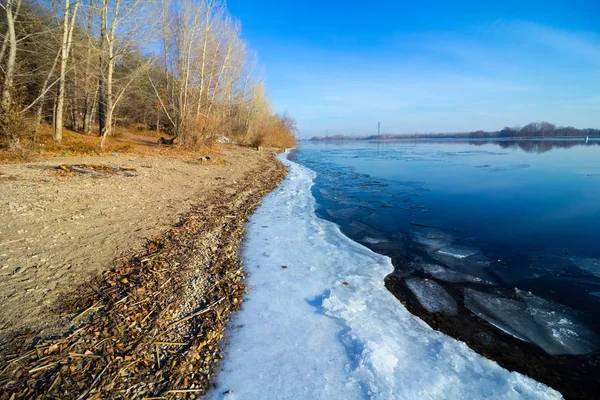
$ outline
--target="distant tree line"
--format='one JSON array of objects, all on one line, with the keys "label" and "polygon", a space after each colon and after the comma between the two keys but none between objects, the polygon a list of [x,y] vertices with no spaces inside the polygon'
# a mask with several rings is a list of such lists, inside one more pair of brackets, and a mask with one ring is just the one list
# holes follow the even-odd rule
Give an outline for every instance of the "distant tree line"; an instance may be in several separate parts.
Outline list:
[{"label": "distant tree line", "polygon": [[0,110],[0,147],[18,148],[34,142],[41,123],[52,123],[54,141],[60,144],[64,127],[84,133],[99,135],[99,145],[120,125],[141,124],[172,134],[180,145],[191,146],[223,136],[245,143],[290,146],[294,143],[295,120],[286,115],[279,115],[272,110],[261,78],[254,68],[254,58],[241,36],[241,25],[228,12],[224,0],[0,0],[0,85],[2,92]]},{"label": "distant tree line", "polygon": [[467,139],[504,138],[579,138],[592,137],[596,138],[600,137],[600,129],[589,128],[583,129],[579,129],[572,127],[557,127],[556,125],[546,122],[530,123],[522,127],[506,127],[499,131],[477,131],[461,133],[441,133],[419,134],[392,134],[361,136],[355,136],[339,135],[320,137],[313,137],[312,140],[375,140],[398,139],[432,139],[463,138]]}]

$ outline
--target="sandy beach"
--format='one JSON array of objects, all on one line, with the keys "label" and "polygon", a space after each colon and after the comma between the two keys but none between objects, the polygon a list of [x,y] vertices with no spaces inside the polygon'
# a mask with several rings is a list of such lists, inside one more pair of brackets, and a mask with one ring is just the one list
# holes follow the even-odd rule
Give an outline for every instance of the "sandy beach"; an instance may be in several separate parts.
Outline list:
[{"label": "sandy beach", "polygon": [[[116,155],[97,157],[57,157],[31,163],[0,166],[1,201],[4,206],[0,214],[1,278],[0,282],[2,354],[1,377],[4,393],[16,393],[25,397],[46,392],[82,394],[102,370],[104,378],[94,384],[101,391],[129,390],[125,397],[167,392],[172,387],[189,387],[197,394],[206,385],[218,356],[220,338],[229,314],[239,307],[244,288],[238,249],[243,237],[244,222],[265,194],[277,186],[286,170],[274,157],[274,151],[261,152],[248,148],[226,146],[207,159],[195,154],[166,156]],[[84,363],[73,354],[92,354],[93,365]],[[155,370],[149,378],[147,367],[148,362]],[[133,375],[122,373],[126,364]],[[139,360],[140,365],[130,365],[132,360]],[[168,343],[159,349],[155,343]]]}]

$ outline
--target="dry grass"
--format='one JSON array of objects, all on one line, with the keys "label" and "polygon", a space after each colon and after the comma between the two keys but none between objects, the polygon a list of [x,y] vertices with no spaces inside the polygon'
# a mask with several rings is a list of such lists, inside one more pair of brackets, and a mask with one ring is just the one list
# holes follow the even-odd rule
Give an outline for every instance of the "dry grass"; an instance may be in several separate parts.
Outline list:
[{"label": "dry grass", "polygon": [[[100,149],[100,138],[96,132],[88,135],[65,129],[63,133],[63,139],[62,144],[54,143],[51,125],[41,125],[36,144],[23,143],[23,149],[10,151],[5,149],[0,149],[0,164],[20,163],[48,157],[119,154],[138,154],[176,156],[188,155],[192,160],[201,156],[221,154],[222,145],[214,143],[198,143],[191,149],[173,145],[158,145],[158,137],[170,137],[166,133],[148,129],[143,125],[137,125],[115,128],[115,135],[106,139],[103,153]],[[296,146],[296,139],[289,131],[277,126],[266,129],[252,140],[250,145],[268,148],[291,148]],[[213,163],[218,161],[213,158]]]},{"label": "dry grass", "polygon": [[107,137],[103,153],[100,149],[100,138],[96,133],[88,135],[65,129],[63,133],[63,139],[62,144],[54,143],[51,125],[41,125],[36,145],[30,144],[24,144],[25,149],[18,151],[0,150],[0,164],[17,163],[25,162],[44,157],[119,154],[140,154],[174,156],[188,155],[192,158],[197,156],[214,155],[220,154],[220,144],[207,144],[198,146],[192,150],[170,145],[157,145],[157,138],[163,136],[168,138],[166,134],[154,131],[142,130],[137,126],[126,128],[117,128],[115,137]]},{"label": "dry grass", "polygon": [[277,126],[268,127],[261,131],[261,133],[254,138],[252,145],[274,148],[291,148],[296,147],[296,138],[289,130],[284,127],[275,125]]},{"label": "dry grass", "polygon": [[288,132],[281,131],[271,135],[264,135],[260,137],[259,141],[259,145],[264,147],[281,148],[291,148],[296,147],[296,139],[293,135]]}]

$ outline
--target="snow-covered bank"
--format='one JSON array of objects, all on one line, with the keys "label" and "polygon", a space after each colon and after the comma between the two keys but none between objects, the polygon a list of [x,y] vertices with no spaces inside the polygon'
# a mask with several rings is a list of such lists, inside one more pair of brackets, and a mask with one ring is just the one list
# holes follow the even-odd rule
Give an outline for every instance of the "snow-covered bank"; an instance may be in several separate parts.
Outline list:
[{"label": "snow-covered bank", "polygon": [[218,386],[207,398],[246,399],[466,399],[561,399],[559,393],[525,376],[504,369],[475,353],[464,344],[431,329],[419,319],[411,315],[384,286],[384,277],[394,269],[390,261],[345,237],[334,224],[317,218],[314,213],[314,200],[310,190],[314,176],[312,171],[282,157],[282,162],[289,166],[289,175],[281,186],[265,198],[247,226],[247,238],[243,254],[246,270],[251,274],[248,280],[249,292],[241,310],[230,323],[228,346],[216,382]]}]

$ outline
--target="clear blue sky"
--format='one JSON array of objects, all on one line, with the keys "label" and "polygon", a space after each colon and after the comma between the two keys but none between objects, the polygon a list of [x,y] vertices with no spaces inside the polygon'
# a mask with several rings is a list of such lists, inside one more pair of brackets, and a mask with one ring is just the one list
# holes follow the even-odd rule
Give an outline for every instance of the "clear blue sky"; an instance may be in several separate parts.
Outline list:
[{"label": "clear blue sky", "polygon": [[379,120],[388,133],[437,132],[452,132],[482,129],[491,130],[543,120],[557,124],[600,128],[600,1],[539,1],[535,0],[477,1],[346,1],[228,0],[230,13],[242,21],[243,35],[252,49],[256,51],[274,107],[279,111],[286,111],[297,119],[301,137],[328,134],[373,133]]}]

